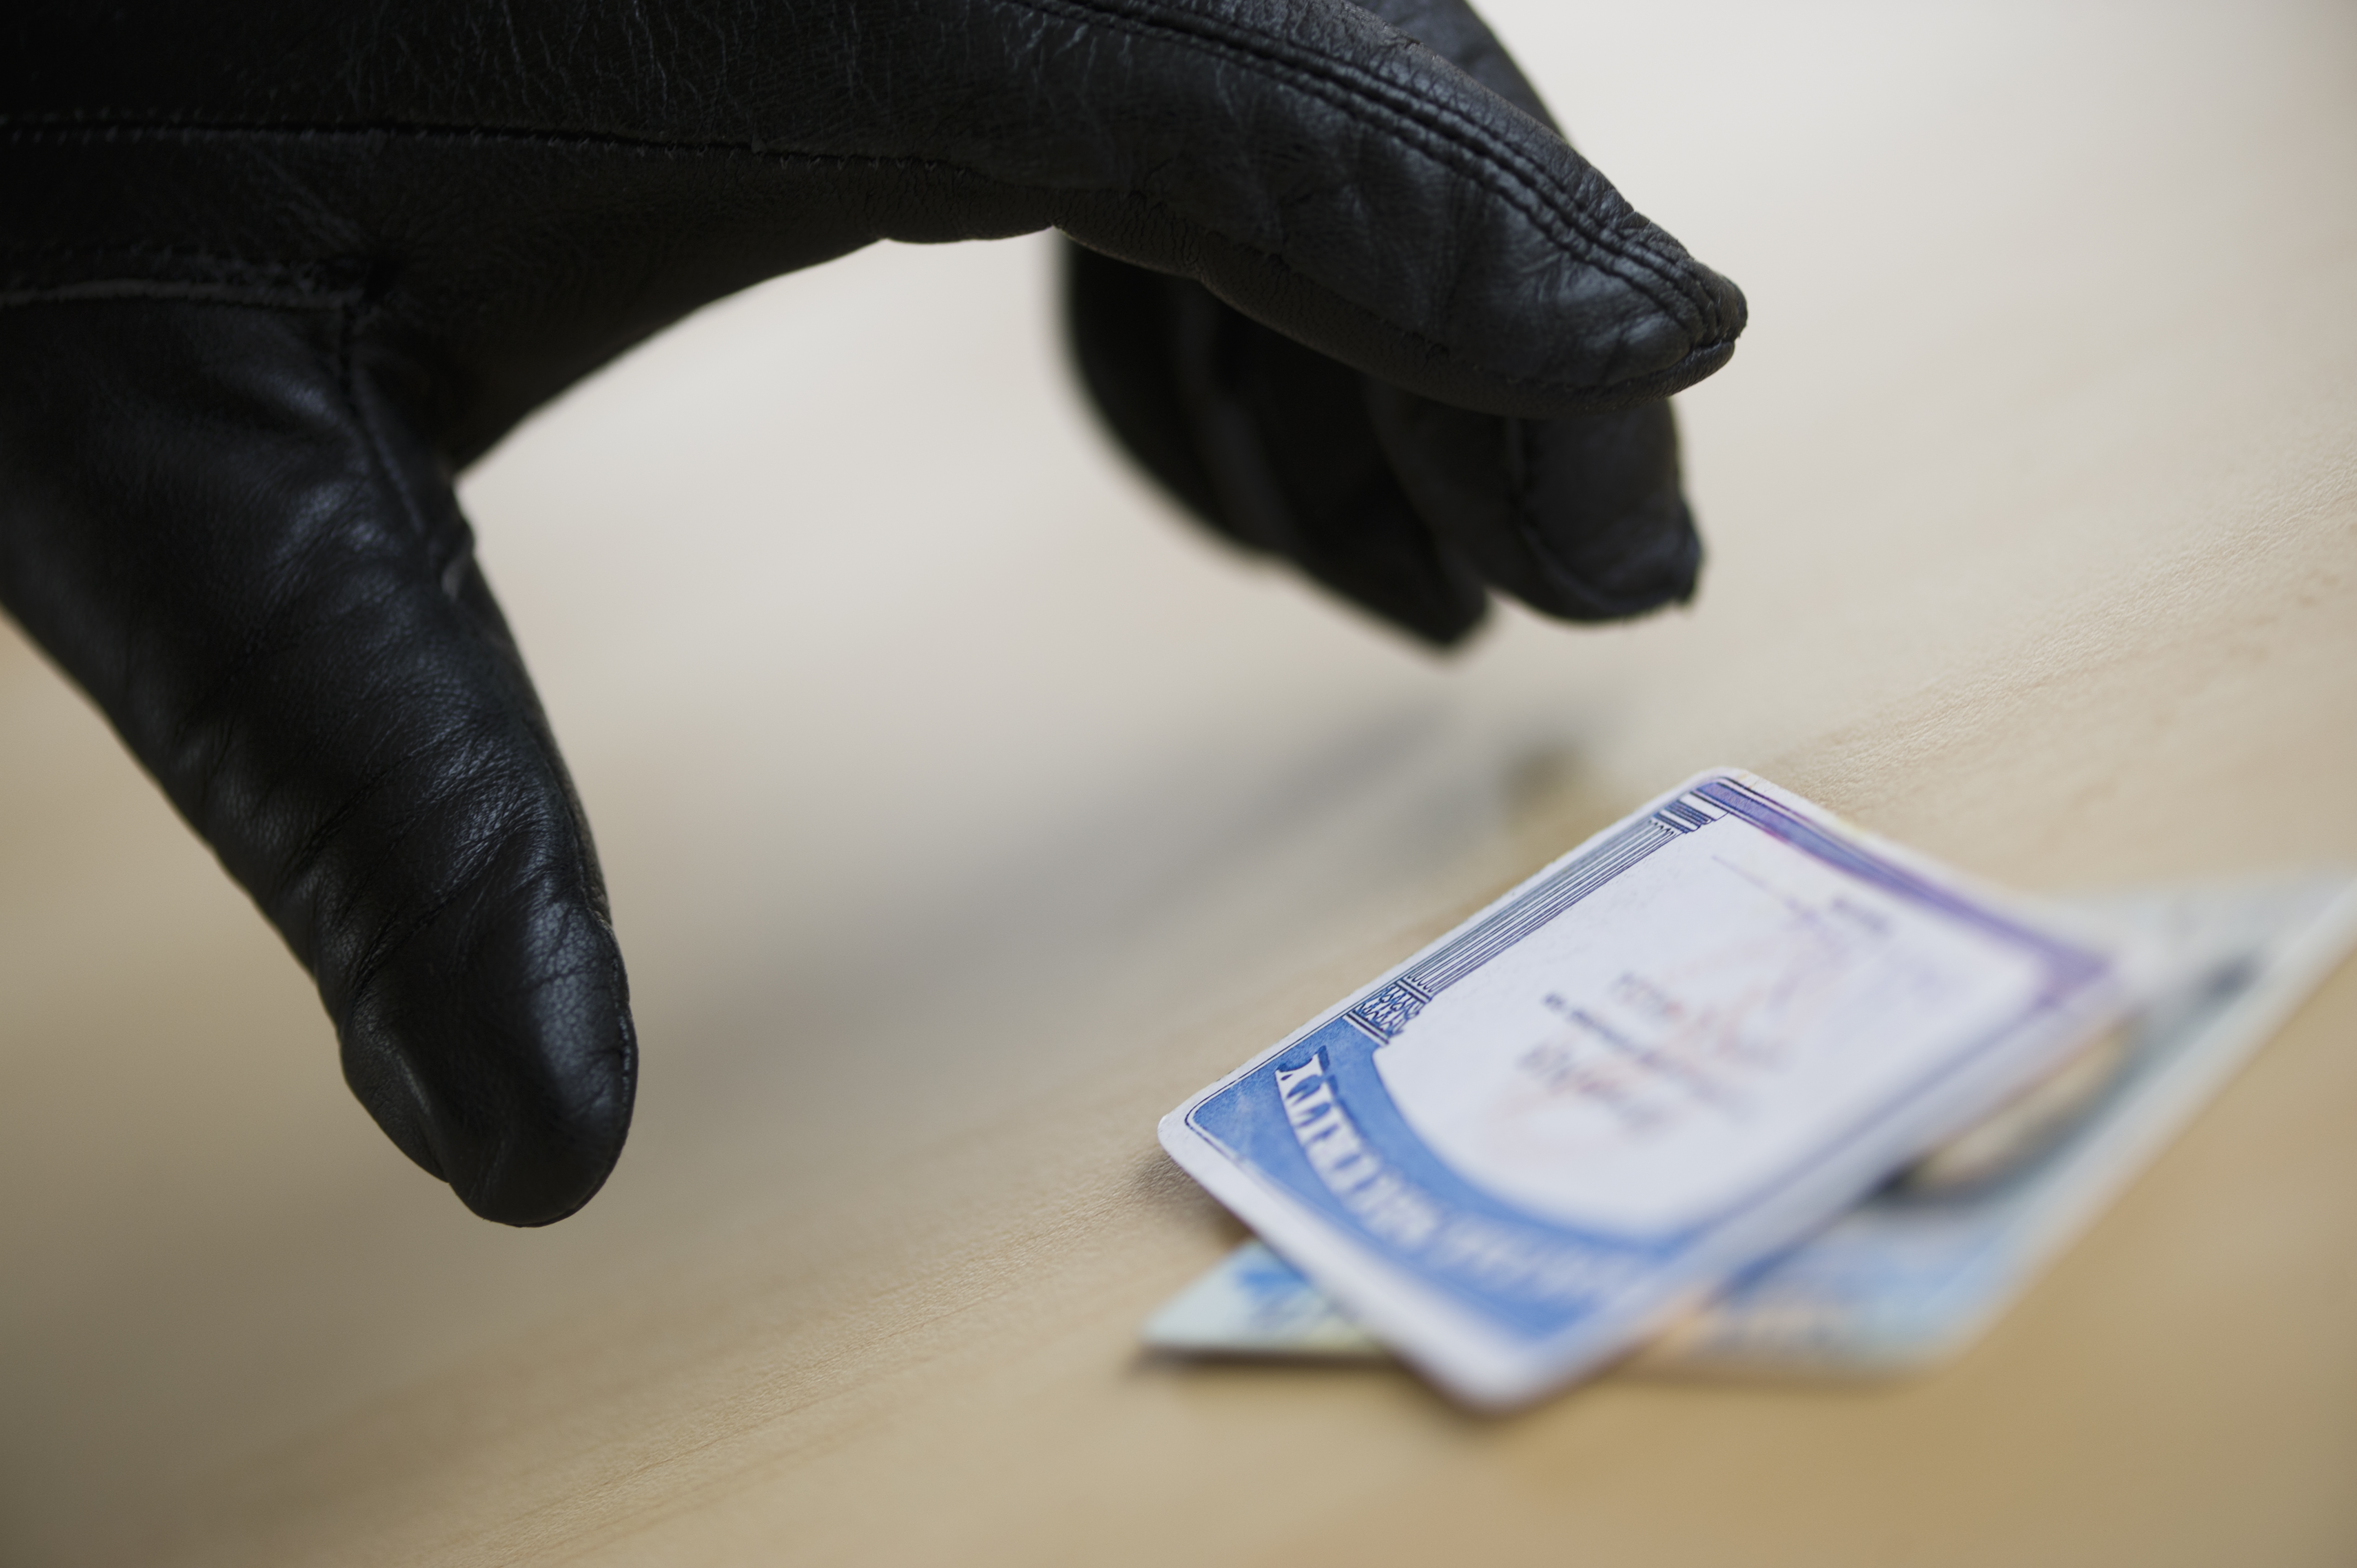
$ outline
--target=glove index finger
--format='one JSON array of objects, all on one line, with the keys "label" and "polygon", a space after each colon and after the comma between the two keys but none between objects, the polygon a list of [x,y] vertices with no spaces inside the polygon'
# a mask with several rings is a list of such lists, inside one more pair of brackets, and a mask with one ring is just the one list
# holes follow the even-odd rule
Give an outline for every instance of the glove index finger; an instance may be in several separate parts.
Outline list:
[{"label": "glove index finger", "polygon": [[1346,0],[1302,0],[1281,5],[1093,0],[1056,9],[1096,46],[1042,55],[1039,113],[1068,124],[1103,190],[1068,190],[1054,203],[1058,225],[1090,248],[1157,270],[1191,275],[1242,311],[1362,371],[1445,403],[1496,413],[1544,416],[1620,407],[1668,394],[1723,364],[1745,319],[1741,293],[1639,214],[1546,124],[1500,97],[1434,51]]},{"label": "glove index finger", "polygon": [[213,259],[234,258],[261,283],[364,274],[421,350],[465,372],[435,437],[454,455],[476,453],[536,402],[660,325],[735,288],[888,238],[951,241],[1059,227],[1092,250],[1198,282],[1249,317],[1362,372],[1462,408],[1534,418],[1624,406],[1673,392],[1724,362],[1745,320],[1741,294],[1638,212],[1550,126],[1485,27],[1453,0],[1375,0],[1407,30],[1348,0],[687,0],[651,34],[632,5],[515,0],[499,9],[501,48],[480,48],[479,7],[457,0],[355,7],[256,7],[229,0],[32,8],[0,62],[27,134],[5,149],[25,289],[156,279],[220,288]]}]

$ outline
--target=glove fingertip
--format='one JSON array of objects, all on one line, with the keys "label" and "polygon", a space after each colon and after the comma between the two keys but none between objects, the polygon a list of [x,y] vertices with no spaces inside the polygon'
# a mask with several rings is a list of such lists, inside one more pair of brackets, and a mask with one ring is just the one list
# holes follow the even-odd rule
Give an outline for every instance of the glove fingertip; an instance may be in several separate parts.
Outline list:
[{"label": "glove fingertip", "polygon": [[484,1218],[520,1227],[552,1224],[584,1207],[612,1173],[627,1137],[635,1093],[637,1047],[619,949],[602,915],[584,902],[528,880],[522,886],[473,897],[474,908],[447,909],[407,942],[358,992],[339,1029],[346,1077],[355,1093],[392,1140],[419,1165],[448,1183],[467,1208]]},{"label": "glove fingertip", "polygon": [[1547,421],[1503,420],[1436,403],[1393,387],[1369,382],[1368,408],[1401,487],[1433,529],[1459,549],[1491,583],[1544,614],[1577,622],[1624,618],[1693,596],[1704,552],[1680,483],[1675,424],[1667,403]]}]

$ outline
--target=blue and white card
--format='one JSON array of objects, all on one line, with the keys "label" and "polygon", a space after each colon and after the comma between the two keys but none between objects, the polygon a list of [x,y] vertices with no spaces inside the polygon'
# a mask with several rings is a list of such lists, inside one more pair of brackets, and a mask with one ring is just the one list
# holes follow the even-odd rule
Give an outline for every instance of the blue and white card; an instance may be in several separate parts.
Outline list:
[{"label": "blue and white card", "polygon": [[[2357,876],[2322,872],[2136,891],[2064,906],[2132,946],[2136,1015],[2126,1031],[2079,1052],[2062,1069],[1916,1162],[1896,1180],[1792,1248],[1751,1266],[1642,1348],[1632,1364],[1640,1370],[1689,1376],[1852,1378],[1918,1371],[1957,1354],[1989,1326],[2357,944]],[[1244,1243],[1159,1309],[1142,1330],[1149,1346],[1185,1355],[1320,1359],[1382,1359],[1385,1349],[1283,1259],[1254,1240]],[[2083,1087],[2055,1102],[2071,1078]]]},{"label": "blue and white card", "polygon": [[1160,1139],[1177,1162],[1385,1343],[1463,1400],[1494,1407],[1526,1401],[1631,1347],[1679,1309],[1826,1220],[1922,1150],[1975,1121],[2117,1017],[2124,1001],[2119,961],[2101,936],[2012,904],[1745,773],[1723,769],[1702,775],[1568,854],[1459,929],[1164,1118]]}]

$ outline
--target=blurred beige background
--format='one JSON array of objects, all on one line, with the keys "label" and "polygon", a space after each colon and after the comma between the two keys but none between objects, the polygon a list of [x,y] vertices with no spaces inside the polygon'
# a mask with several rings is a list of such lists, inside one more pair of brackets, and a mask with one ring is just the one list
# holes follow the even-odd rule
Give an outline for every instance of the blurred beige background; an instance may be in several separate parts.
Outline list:
[{"label": "blurred beige background", "polygon": [[0,651],[0,1557],[35,1563],[2348,1563],[2357,1541],[2357,972],[2341,975],[1988,1342],[1934,1377],[1850,1390],[1604,1380],[1505,1422],[1461,1416],[1400,1371],[1188,1368],[1139,1357],[1135,1325],[1237,1234],[1154,1147],[1159,1112],[1626,806],[1705,764],[1740,763],[1975,871],[2042,888],[2357,857],[2357,14],[2350,5],[1654,5],[1494,0],[1489,11],[1593,159],[1753,301],[1754,325],[1729,370],[1680,401],[1710,563],[1695,606],[1634,627],[1572,630],[1508,612],[1469,653],[1439,661],[1196,536],[1101,443],[1061,365],[1046,240],[938,250],[885,247],[723,303],[576,391],[471,475],[465,493],[597,826],[633,976],[646,1056],[635,1141],[591,1208],[540,1233],[485,1226],[403,1160],[349,1098],[308,981],[80,699],[8,630]]}]

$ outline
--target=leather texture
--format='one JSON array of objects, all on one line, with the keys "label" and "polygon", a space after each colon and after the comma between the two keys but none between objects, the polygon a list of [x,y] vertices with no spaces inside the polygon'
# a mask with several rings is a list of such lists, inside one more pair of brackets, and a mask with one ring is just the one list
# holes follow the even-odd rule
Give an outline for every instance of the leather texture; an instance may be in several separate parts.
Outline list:
[{"label": "leather texture", "polygon": [[1463,636],[1497,588],[1573,619],[1629,615],[1690,593],[1698,561],[1665,396],[1723,364],[1745,319],[1741,294],[1637,213],[1571,149],[1480,19],[1453,0],[401,0],[321,8],[276,0],[17,0],[0,38],[0,602],[92,698],[317,978],[354,1092],[401,1148],[485,1217],[529,1226],[573,1213],[609,1174],[629,1129],[637,1060],[626,985],[587,827],[454,498],[453,477],[533,408],[621,350],[716,296],[883,239],[948,241],[1060,229],[1073,241],[1068,298],[1076,359],[1113,431],[1181,501],[1232,541],[1283,555],[1339,593],[1436,644]]}]

